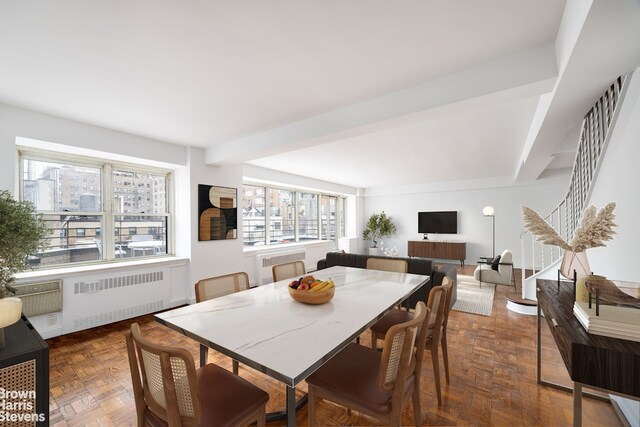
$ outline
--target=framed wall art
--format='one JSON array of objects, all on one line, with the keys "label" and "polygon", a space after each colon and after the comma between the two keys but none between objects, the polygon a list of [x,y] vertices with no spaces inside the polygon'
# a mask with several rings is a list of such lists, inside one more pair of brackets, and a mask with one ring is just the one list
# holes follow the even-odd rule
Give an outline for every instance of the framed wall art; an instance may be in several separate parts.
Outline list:
[{"label": "framed wall art", "polygon": [[237,239],[237,189],[226,187],[198,184],[198,241]]}]

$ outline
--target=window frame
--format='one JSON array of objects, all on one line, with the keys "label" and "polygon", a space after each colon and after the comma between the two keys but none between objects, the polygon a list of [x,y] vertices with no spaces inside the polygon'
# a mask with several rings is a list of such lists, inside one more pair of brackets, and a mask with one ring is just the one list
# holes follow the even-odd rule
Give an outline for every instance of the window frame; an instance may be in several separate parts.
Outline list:
[{"label": "window frame", "polygon": [[[24,170],[24,160],[31,160],[43,162],[60,163],[66,165],[82,167],[92,167],[100,169],[100,210],[94,211],[70,211],[71,214],[79,216],[92,216],[100,218],[96,236],[100,238],[104,252],[101,259],[93,260],[44,265],[40,269],[61,268],[67,268],[79,265],[111,263],[116,262],[121,263],[135,261],[146,258],[171,257],[175,256],[175,205],[174,170],[132,162],[55,152],[31,147],[17,146],[17,153],[18,170],[17,191],[20,200],[24,200],[25,177]],[[137,173],[164,176],[165,180],[165,212],[159,213],[115,212],[113,200],[115,194],[113,187],[114,170],[121,170]],[[116,257],[116,247],[115,224],[117,216],[156,217],[164,217],[166,222],[166,253],[158,255],[129,257],[125,258]],[[38,211],[42,215],[58,215],[65,211]]]},{"label": "window frame", "polygon": [[[263,196],[265,205],[264,225],[266,237],[264,245],[249,245],[245,243],[244,236],[244,216],[243,219],[243,248],[271,248],[289,244],[282,242],[271,242],[270,230],[271,218],[271,194],[272,190],[293,192],[294,210],[294,230],[295,235],[294,242],[299,243],[324,242],[334,242],[337,248],[338,241],[341,237],[345,237],[346,229],[342,230],[339,225],[343,217],[346,226],[347,211],[347,196],[343,194],[326,191],[321,191],[297,187],[292,187],[285,185],[269,184],[257,181],[247,180],[243,180],[243,204],[246,196],[245,186],[257,187],[264,188],[265,192]],[[300,240],[299,203],[300,193],[312,194],[317,197],[316,210],[316,215],[318,223],[318,234],[316,240]],[[336,221],[335,240],[327,239],[322,239],[322,206],[321,201],[323,197],[330,197],[336,199]]]}]

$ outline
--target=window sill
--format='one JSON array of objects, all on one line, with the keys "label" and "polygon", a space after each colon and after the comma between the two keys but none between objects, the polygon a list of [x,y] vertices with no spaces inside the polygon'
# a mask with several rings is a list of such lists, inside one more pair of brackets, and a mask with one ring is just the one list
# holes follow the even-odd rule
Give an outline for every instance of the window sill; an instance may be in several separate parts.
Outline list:
[{"label": "window sill", "polygon": [[97,263],[88,265],[54,268],[22,272],[15,275],[16,281],[21,282],[37,279],[49,279],[61,277],[67,277],[80,274],[107,271],[127,270],[135,267],[158,266],[180,266],[189,264],[189,258],[167,256],[151,259],[146,259],[127,261]]},{"label": "window sill", "polygon": [[317,241],[300,242],[290,243],[286,243],[274,245],[264,245],[247,247],[243,248],[244,255],[249,255],[261,253],[265,252],[276,251],[283,249],[297,248],[302,247],[308,247],[323,246],[329,244],[331,244],[335,246],[335,242],[331,240],[315,240]]}]

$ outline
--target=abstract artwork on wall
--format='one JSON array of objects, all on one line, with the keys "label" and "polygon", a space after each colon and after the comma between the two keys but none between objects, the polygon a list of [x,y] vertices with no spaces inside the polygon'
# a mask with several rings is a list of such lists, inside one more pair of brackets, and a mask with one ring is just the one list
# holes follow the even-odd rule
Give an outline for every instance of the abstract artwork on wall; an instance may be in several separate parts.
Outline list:
[{"label": "abstract artwork on wall", "polygon": [[198,218],[199,222],[198,233],[198,241],[237,239],[237,189],[225,187],[205,185],[200,184],[198,187]]}]

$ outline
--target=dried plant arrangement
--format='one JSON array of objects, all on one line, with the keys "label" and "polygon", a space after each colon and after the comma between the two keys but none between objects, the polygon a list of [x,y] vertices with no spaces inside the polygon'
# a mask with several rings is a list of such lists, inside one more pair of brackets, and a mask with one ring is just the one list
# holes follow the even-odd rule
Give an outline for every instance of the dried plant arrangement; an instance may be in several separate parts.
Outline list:
[{"label": "dried plant arrangement", "polygon": [[538,214],[534,211],[526,206],[522,206],[522,210],[524,227],[542,243],[555,246],[578,253],[590,248],[606,246],[605,242],[611,240],[616,232],[612,229],[617,226],[614,221],[615,217],[614,211],[616,204],[612,201],[598,212],[594,206],[588,207],[584,212],[579,225],[575,231],[573,239],[568,243]]}]

